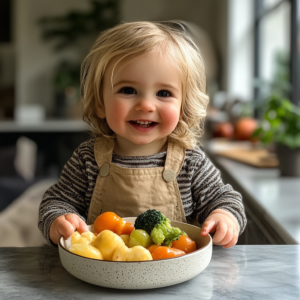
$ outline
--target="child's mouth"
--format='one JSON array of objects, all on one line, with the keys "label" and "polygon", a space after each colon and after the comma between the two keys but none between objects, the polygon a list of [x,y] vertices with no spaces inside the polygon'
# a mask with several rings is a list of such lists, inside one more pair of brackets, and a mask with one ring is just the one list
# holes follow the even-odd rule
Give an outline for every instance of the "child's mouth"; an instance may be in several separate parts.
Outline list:
[{"label": "child's mouth", "polygon": [[137,126],[138,126],[142,128],[148,128],[152,127],[157,124],[156,122],[142,121],[130,121],[131,124]]},{"label": "child's mouth", "polygon": [[158,125],[158,123],[157,122],[147,121],[129,121],[130,125],[138,131],[144,133],[145,133],[150,131]]}]

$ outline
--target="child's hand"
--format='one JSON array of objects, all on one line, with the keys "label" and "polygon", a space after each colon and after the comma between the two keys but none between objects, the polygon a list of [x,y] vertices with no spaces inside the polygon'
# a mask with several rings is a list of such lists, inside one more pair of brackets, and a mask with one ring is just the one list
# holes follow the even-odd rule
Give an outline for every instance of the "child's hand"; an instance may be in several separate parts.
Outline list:
[{"label": "child's hand", "polygon": [[63,215],[56,218],[51,225],[50,230],[50,237],[53,242],[53,243],[58,244],[58,242],[61,236],[62,236],[66,239],[71,236],[76,229],[77,229],[80,234],[89,230],[86,224],[80,217],[75,214],[65,214],[67,215]]},{"label": "child's hand", "polygon": [[239,227],[237,221],[234,216],[227,212],[221,209],[216,209],[209,215],[203,224],[201,232],[201,235],[204,236],[211,232],[211,233],[215,232],[213,239],[214,244],[223,246],[223,248],[229,248],[233,246],[237,243]]}]

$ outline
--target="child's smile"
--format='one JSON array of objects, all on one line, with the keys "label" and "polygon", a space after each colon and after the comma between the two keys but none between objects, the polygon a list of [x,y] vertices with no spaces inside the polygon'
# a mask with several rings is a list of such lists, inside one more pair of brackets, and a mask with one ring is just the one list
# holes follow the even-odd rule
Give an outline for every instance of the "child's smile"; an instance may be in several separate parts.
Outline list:
[{"label": "child's smile", "polygon": [[128,122],[137,130],[143,132],[147,132],[151,130],[158,124],[157,122],[153,122],[148,120],[133,120]]},{"label": "child's smile", "polygon": [[[178,70],[174,65],[168,55],[163,52],[153,51],[129,60],[121,61],[113,71],[113,67],[116,61],[109,65],[104,77],[103,92],[106,119],[109,126],[115,133],[120,147],[128,147],[144,148],[147,144],[150,148],[155,144],[165,144],[167,137],[176,127],[179,120],[182,100],[181,76]],[[113,72],[113,88],[111,82],[111,76]]]}]

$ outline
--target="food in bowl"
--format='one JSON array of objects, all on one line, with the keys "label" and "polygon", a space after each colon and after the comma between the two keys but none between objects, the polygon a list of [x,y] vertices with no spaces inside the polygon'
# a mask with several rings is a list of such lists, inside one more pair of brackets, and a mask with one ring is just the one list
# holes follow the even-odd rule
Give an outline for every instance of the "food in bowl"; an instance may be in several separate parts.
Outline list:
[{"label": "food in bowl", "polygon": [[80,235],[78,232],[74,232],[71,238],[71,246],[68,250],[75,254],[86,257],[100,260],[119,261],[140,261],[164,259],[181,256],[196,250],[196,243],[188,237],[186,233],[182,231],[177,227],[172,227],[170,220],[163,215],[159,210],[148,210],[137,217],[134,225],[124,220],[112,212],[107,212],[102,214],[95,220],[94,225],[95,233],[89,232],[85,232]]},{"label": "food in bowl", "polygon": [[[101,260],[120,261],[137,261],[152,260],[152,256],[148,250],[141,246],[135,246],[129,249],[125,244],[122,238],[113,232],[109,230],[104,230],[96,236],[90,232],[86,232],[81,235],[77,232],[74,232],[71,239],[71,243],[70,252],[89,258],[97,259]],[[87,235],[89,239],[85,237]],[[85,234],[85,236],[81,236]]]},{"label": "food in bowl", "polygon": [[[164,287],[180,283],[188,280],[196,276],[205,270],[211,261],[213,247],[212,246],[212,237],[208,235],[204,237],[201,234],[201,228],[183,222],[171,221],[172,227],[179,227],[182,231],[186,232],[191,239],[196,242],[196,250],[190,253],[170,259],[152,260],[140,262],[141,261],[110,261],[95,259],[91,259],[69,252],[71,237],[66,240],[61,236],[58,247],[60,259],[63,266],[69,273],[79,279],[89,283],[104,287],[122,289],[150,289]],[[136,217],[123,218],[134,225]],[[94,232],[94,225],[88,225],[90,232]]]}]

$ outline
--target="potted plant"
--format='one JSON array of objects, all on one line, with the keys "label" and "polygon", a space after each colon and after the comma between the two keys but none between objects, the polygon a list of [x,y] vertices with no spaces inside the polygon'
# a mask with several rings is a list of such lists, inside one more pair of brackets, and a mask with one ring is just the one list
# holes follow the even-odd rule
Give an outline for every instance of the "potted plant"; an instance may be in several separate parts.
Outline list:
[{"label": "potted plant", "polygon": [[279,168],[282,176],[300,176],[300,108],[292,103],[287,99],[274,94],[269,97],[265,103],[265,108],[260,123],[253,136],[258,138],[263,143],[267,145],[274,144],[276,153],[279,160]]}]

